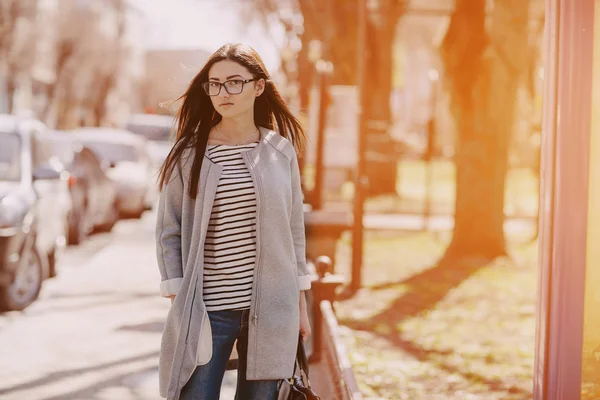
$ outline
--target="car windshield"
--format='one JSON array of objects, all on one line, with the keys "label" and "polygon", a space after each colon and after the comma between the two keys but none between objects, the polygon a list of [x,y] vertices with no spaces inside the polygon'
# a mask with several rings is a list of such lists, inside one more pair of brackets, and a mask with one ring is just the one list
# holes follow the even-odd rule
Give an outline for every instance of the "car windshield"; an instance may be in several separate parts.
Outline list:
[{"label": "car windshield", "polygon": [[96,153],[99,157],[112,163],[112,162],[116,163],[125,161],[136,162],[141,159],[139,149],[133,145],[121,143],[117,143],[94,141],[85,141],[84,144]]},{"label": "car windshield", "polygon": [[17,134],[11,133],[0,132],[0,142],[3,144],[0,147],[0,180],[19,181],[21,177],[21,139]]},{"label": "car windshield", "polygon": [[50,138],[47,142],[49,146],[51,154],[57,157],[63,165],[68,166],[73,162],[74,154],[77,147],[75,143],[65,138]]},{"label": "car windshield", "polygon": [[128,130],[134,133],[142,136],[148,140],[153,141],[169,141],[169,137],[171,132],[171,127],[169,126],[154,125],[150,124],[134,123],[130,123],[126,126]]}]

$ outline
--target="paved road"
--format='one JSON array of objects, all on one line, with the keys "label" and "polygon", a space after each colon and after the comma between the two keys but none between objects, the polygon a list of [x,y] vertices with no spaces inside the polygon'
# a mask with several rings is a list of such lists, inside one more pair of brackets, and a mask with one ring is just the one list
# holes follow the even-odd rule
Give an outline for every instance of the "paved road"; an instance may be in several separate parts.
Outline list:
[{"label": "paved road", "polygon": [[[155,260],[153,231],[155,215],[148,211],[141,220],[120,221],[111,234],[94,235],[89,241],[80,246],[68,249],[59,268],[59,276],[44,283],[40,300],[21,313],[0,314],[0,399],[7,400],[148,400],[159,399],[157,377],[158,350],[163,323],[169,305],[168,301],[158,296],[159,276]],[[221,399],[232,399],[235,374],[228,373]]]}]

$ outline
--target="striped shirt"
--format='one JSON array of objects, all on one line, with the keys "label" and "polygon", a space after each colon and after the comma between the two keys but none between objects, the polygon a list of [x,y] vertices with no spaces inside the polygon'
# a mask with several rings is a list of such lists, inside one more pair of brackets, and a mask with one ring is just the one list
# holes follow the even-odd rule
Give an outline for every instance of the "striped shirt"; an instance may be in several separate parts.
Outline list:
[{"label": "striped shirt", "polygon": [[215,198],[205,244],[203,296],[207,311],[232,310],[249,309],[251,300],[253,280],[256,258],[256,196],[253,181],[241,153],[255,147],[257,143],[239,146],[223,145],[208,145],[207,156],[215,163],[223,166]]}]

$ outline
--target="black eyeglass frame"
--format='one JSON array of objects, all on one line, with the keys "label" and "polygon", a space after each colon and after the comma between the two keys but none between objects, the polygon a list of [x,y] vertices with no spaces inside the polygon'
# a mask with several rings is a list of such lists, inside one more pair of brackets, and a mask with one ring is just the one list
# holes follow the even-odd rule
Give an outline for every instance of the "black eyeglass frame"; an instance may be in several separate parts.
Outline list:
[{"label": "black eyeglass frame", "polygon": [[[231,95],[236,95],[242,93],[244,89],[244,85],[251,82],[258,80],[262,78],[254,78],[250,79],[233,79],[222,82],[213,81],[203,82],[202,86],[206,94],[211,97],[218,96],[223,88],[225,88],[226,92]],[[242,81],[242,87],[238,93],[230,93],[225,84],[233,81]],[[215,83],[220,85],[219,90],[216,94],[211,95],[209,92],[210,88],[209,85]]]}]

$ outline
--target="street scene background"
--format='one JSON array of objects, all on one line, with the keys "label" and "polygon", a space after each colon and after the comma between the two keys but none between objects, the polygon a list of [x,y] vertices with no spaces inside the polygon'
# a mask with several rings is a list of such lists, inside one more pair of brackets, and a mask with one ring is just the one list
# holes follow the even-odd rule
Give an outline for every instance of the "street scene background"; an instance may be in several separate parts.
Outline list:
[{"label": "street scene background", "polygon": [[[484,399],[520,400],[532,398],[538,263],[538,217],[543,83],[544,0],[328,0],[1,0],[0,9],[0,307],[0,398],[21,400],[158,399],[158,352],[169,301],[159,296],[154,233],[158,193],[157,172],[171,146],[178,100],[211,53],[227,42],[249,43],[263,58],[273,80],[304,126],[309,146],[300,158],[306,212],[307,258],[316,265],[315,280],[337,279],[330,299],[336,328],[328,333],[350,365],[342,374],[353,399]],[[594,346],[600,342],[593,324],[587,326],[582,372],[582,400],[600,397],[600,356]],[[325,381],[340,380],[333,368],[312,378],[321,390],[332,390]],[[233,399],[236,374],[227,371],[221,399]],[[600,306],[589,308],[593,320]]]}]

